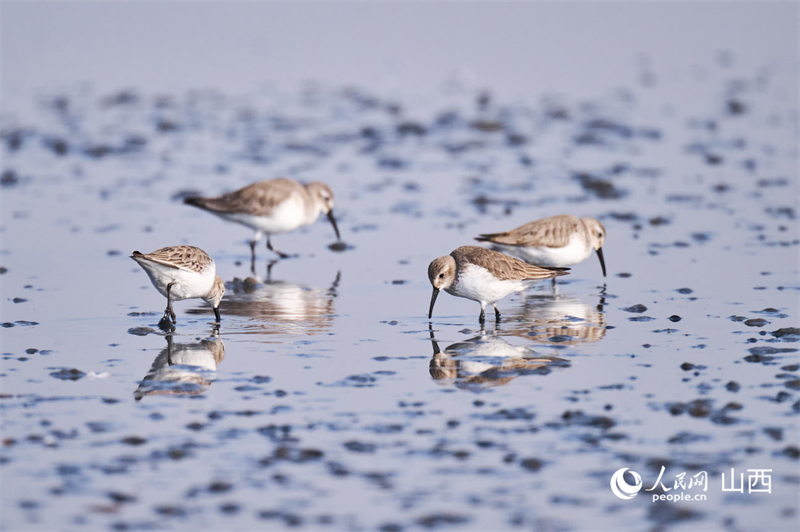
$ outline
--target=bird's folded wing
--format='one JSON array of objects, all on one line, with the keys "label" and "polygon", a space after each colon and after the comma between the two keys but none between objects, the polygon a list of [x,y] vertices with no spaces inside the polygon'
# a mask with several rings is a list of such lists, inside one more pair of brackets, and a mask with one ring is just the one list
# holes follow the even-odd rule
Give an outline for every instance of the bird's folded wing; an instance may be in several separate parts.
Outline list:
[{"label": "bird's folded wing", "polygon": [[568,245],[572,234],[580,229],[580,220],[573,215],[559,215],[540,220],[532,221],[508,232],[481,235],[476,240],[508,245],[531,247],[544,247],[559,248]]},{"label": "bird's folded wing", "polygon": [[192,246],[183,246],[173,246],[162,248],[150,253],[141,255],[144,259],[166,266],[199,273],[205,270],[213,261],[202,249]]}]

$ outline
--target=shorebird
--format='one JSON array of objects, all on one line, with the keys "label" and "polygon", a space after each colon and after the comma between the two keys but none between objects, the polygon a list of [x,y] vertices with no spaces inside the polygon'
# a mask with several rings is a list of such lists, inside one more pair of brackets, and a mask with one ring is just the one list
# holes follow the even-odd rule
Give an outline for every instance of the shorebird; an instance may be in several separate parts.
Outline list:
[{"label": "shorebird", "polygon": [[200,298],[212,306],[217,322],[221,321],[219,306],[225,291],[224,283],[216,273],[215,263],[204,250],[193,246],[180,245],[161,248],[145,255],[135,250],[131,256],[146,272],[155,288],[167,299],[167,306],[160,324],[176,324],[176,318],[171,301]]},{"label": "shorebird", "polygon": [[541,280],[568,274],[564,269],[549,269],[531,265],[504,254],[477,246],[462,246],[453,251],[450,255],[440,257],[431,262],[428,268],[428,276],[433,288],[428,318],[431,318],[435,302],[440,290],[444,290],[452,295],[469,299],[479,302],[481,306],[479,322],[485,322],[485,305],[493,305],[496,318],[499,322],[501,315],[495,303],[513,292],[521,291]]},{"label": "shorebird", "polygon": [[284,233],[312,223],[317,219],[320,213],[325,213],[332,225],[338,242],[340,235],[333,213],[334,202],[332,190],[325,183],[313,182],[305,185],[291,179],[279,178],[253,183],[243,188],[218,197],[207,198],[201,197],[189,197],[184,199],[185,204],[195,206],[227,220],[241,224],[255,230],[254,239],[250,242],[251,254],[251,265],[255,264],[255,247],[265,233],[267,237],[267,248],[283,259],[290,256],[273,248],[270,238],[272,234]]},{"label": "shorebird", "polygon": [[[604,226],[594,218],[578,218],[572,215],[563,214],[530,222],[510,231],[499,233],[483,234],[476,238],[477,241],[490,243],[494,249],[517,257],[531,264],[544,267],[557,268],[569,267],[585,260],[595,249],[605,278],[606,271],[602,249],[606,234]],[[556,280],[553,276],[554,285]]]}]

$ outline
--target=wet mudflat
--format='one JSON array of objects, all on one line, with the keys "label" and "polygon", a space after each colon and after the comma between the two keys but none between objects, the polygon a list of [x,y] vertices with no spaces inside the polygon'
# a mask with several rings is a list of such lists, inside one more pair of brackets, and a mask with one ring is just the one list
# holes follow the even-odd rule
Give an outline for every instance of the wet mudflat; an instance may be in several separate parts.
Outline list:
[{"label": "wet mudflat", "polygon": [[[308,86],[291,93],[260,91],[235,97],[219,93],[145,94],[131,89],[103,95],[86,89],[38,96],[34,114],[4,117],[2,128],[2,397],[2,526],[9,529],[133,530],[294,528],[371,530],[488,529],[585,530],[794,530],[798,529],[800,377],[798,351],[797,111],[787,90],[792,69],[738,70],[710,59],[705,66],[644,83],[584,102],[558,97],[507,103],[491,93],[453,87],[425,99],[391,100],[359,88]],[[564,212],[599,218],[607,229],[605,280],[594,257],[575,267],[554,289],[547,283],[499,302],[503,321],[478,326],[478,304],[441,294],[431,323],[425,318],[430,295],[426,265],[481,233],[508,230],[530,220]],[[300,256],[278,262],[260,245],[255,273],[250,271],[248,231],[181,204],[190,193],[217,194],[275,176],[326,181],[334,191],[345,250],[330,250],[334,233],[323,219],[309,228],[273,238],[276,247]],[[128,254],[183,242],[208,250],[227,286],[220,330],[212,328],[213,313],[197,301],[177,303],[178,329],[169,337],[156,327],[165,303]],[[652,491],[622,501],[608,487],[613,473],[624,466],[640,473],[646,489],[655,484],[663,465],[667,489],[678,474],[708,473],[707,501],[652,502]],[[721,475],[770,468],[772,493],[722,492]]]}]

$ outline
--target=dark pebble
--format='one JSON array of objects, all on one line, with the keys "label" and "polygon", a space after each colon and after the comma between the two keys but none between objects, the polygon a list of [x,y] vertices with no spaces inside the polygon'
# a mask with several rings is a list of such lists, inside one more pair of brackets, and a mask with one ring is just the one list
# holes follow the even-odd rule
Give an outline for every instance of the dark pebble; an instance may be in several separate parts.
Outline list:
[{"label": "dark pebble", "polygon": [[528,458],[520,461],[520,465],[525,469],[532,472],[536,472],[540,470],[544,465],[542,461],[536,458]]},{"label": "dark pebble", "polygon": [[217,481],[211,483],[208,487],[208,491],[211,493],[223,493],[231,490],[233,485],[227,482]]},{"label": "dark pebble", "polygon": [[140,336],[146,336],[157,331],[149,327],[134,327],[127,330],[128,334]]},{"label": "dark pebble", "polygon": [[725,386],[728,391],[735,393],[739,391],[741,387],[738,383],[734,381],[730,381]]},{"label": "dark pebble", "polygon": [[464,515],[445,513],[438,513],[420,517],[422,518],[417,519],[417,524],[422,527],[427,528],[437,528],[446,525],[458,525],[466,523],[470,521],[469,517]]},{"label": "dark pebble", "polygon": [[800,449],[796,446],[788,446],[779,452],[788,457],[796,460],[800,458]]},{"label": "dark pebble", "polygon": [[634,313],[641,313],[645,312],[647,309],[646,305],[641,304],[637,304],[629,307],[622,308],[623,311]]},{"label": "dark pebble", "polygon": [[682,318],[678,315],[673,315],[668,318],[670,322],[678,322],[682,320]]},{"label": "dark pebble", "polygon": [[677,289],[676,291],[681,294],[689,294],[693,293],[693,290],[689,288],[679,288],[681,289]]},{"label": "dark pebble", "polygon": [[129,445],[136,446],[144,444],[147,440],[143,438],[136,436],[131,436],[121,439],[120,442]]},{"label": "dark pebble", "polygon": [[767,324],[768,324],[768,321],[762,318],[756,318],[752,319],[749,319],[743,322],[746,326],[755,327],[762,327]]},{"label": "dark pebble", "polygon": [[697,400],[690,403],[689,406],[688,412],[690,416],[699,418],[706,417],[710,415],[711,411],[710,405],[705,401],[701,400]]},{"label": "dark pebble", "polygon": [[20,181],[15,171],[11,170],[5,170],[0,177],[0,186],[9,187],[15,185]]},{"label": "dark pebble", "polygon": [[232,503],[224,503],[219,506],[219,511],[224,514],[229,515],[235,514],[239,512],[241,508],[238,504]]},{"label": "dark pebble", "polygon": [[112,501],[119,504],[136,502],[137,498],[135,496],[127,494],[120,492],[113,491],[106,494]]},{"label": "dark pebble", "polygon": [[375,444],[369,443],[365,443],[353,440],[343,443],[344,447],[350,451],[358,453],[374,453],[376,449]]},{"label": "dark pebble", "polygon": [[70,380],[75,381],[82,378],[87,374],[75,368],[71,369],[63,368],[57,371],[50,373],[50,376],[62,380]]},{"label": "dark pebble", "polygon": [[154,507],[154,511],[160,515],[167,517],[180,517],[186,515],[186,510],[178,506],[166,505]]},{"label": "dark pebble", "polygon": [[342,252],[353,248],[344,242],[340,241],[331,244],[327,247],[332,251],[339,252]]},{"label": "dark pebble", "polygon": [[800,336],[800,328],[787,327],[789,328],[782,328],[770,333],[777,338],[781,338],[785,336]]}]

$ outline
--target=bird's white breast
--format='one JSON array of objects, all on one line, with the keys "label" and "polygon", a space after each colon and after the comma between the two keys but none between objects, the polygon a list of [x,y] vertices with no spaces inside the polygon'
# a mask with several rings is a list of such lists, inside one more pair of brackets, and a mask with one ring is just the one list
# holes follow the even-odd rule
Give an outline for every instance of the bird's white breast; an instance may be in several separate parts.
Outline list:
[{"label": "bird's white breast", "polygon": [[449,294],[488,304],[492,304],[512,293],[523,290],[530,284],[523,281],[499,280],[485,268],[472,264],[468,264],[458,273],[457,282],[450,288],[446,290]]},{"label": "bird's white breast", "polygon": [[149,261],[141,261],[140,263],[150,278],[155,288],[166,298],[167,292],[167,287],[170,283],[174,283],[170,291],[171,301],[196,298],[201,298],[207,295],[212,289],[215,277],[215,266],[213,262],[200,273],[170,267]]},{"label": "bird's white breast", "polygon": [[318,216],[319,212],[313,209],[308,208],[307,202],[298,194],[293,194],[276,206],[268,216],[264,216],[242,213],[228,213],[221,215],[225,219],[236,222],[264,233],[274,234],[284,233],[314,222]]}]

